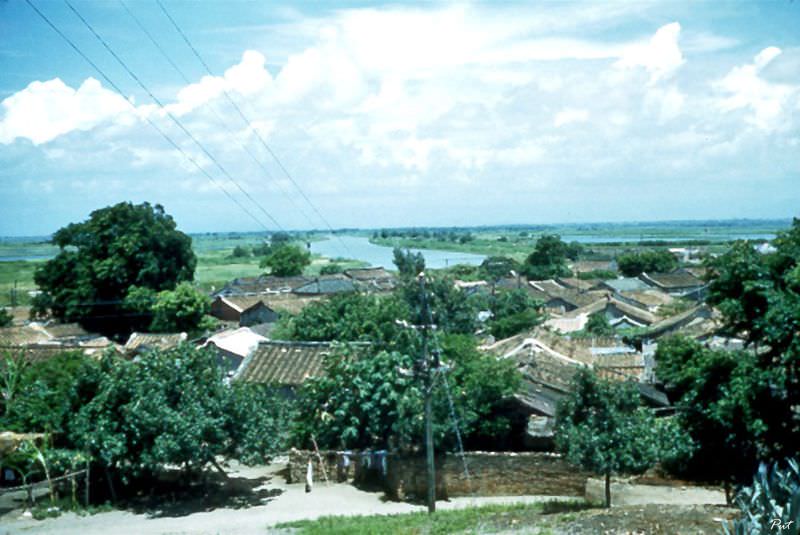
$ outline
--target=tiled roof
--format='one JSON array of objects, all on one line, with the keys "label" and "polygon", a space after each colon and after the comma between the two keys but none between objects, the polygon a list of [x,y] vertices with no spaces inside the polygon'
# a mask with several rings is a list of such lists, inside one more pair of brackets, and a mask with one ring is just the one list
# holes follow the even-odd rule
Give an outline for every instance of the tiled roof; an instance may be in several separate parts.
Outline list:
[{"label": "tiled roof", "polygon": [[694,323],[703,323],[705,329],[709,333],[718,328],[712,317],[713,315],[712,311],[707,305],[699,305],[688,310],[665,319],[651,325],[643,335],[643,338],[657,338],[678,330],[679,329],[684,330]]},{"label": "tiled roof", "polygon": [[0,345],[9,346],[18,346],[46,342],[52,339],[44,331],[35,328],[29,325],[23,326],[16,326],[0,328]]},{"label": "tiled roof", "polygon": [[260,344],[251,355],[247,357],[239,368],[234,379],[240,381],[267,384],[276,384],[296,386],[302,384],[306,378],[321,375],[324,371],[324,359],[331,353],[333,348],[332,344],[323,342],[292,342],[268,341]]},{"label": "tiled roof", "polygon": [[596,287],[603,280],[599,279],[591,279],[585,280],[572,277],[566,277],[562,278],[558,278],[556,279],[558,283],[568,288],[579,290],[587,291],[592,289]]},{"label": "tiled roof", "polygon": [[394,275],[391,274],[382,267],[372,267],[370,268],[360,268],[348,269],[344,271],[344,274],[352,279],[361,281],[372,280],[380,280],[395,279]]},{"label": "tiled roof", "polygon": [[674,302],[674,297],[673,297],[667,293],[653,289],[648,290],[638,291],[625,291],[620,293],[622,298],[635,302],[647,307],[656,307]]},{"label": "tiled roof", "polygon": [[220,290],[214,294],[227,296],[238,295],[253,295],[271,293],[289,292],[293,289],[307,283],[310,279],[301,276],[295,277],[279,277],[264,275],[256,277],[245,277],[234,279],[227,284]]},{"label": "tiled roof", "polygon": [[242,312],[261,302],[262,302],[266,305],[267,300],[265,295],[231,295],[227,296],[223,296],[217,297],[227,303],[238,312]]},{"label": "tiled roof", "polygon": [[55,339],[86,338],[93,337],[94,335],[86,331],[83,327],[76,323],[52,323],[48,324],[42,324],[40,328]]},{"label": "tiled roof", "polygon": [[705,283],[686,270],[678,270],[671,273],[642,273],[641,277],[643,281],[657,286],[662,288],[669,289],[692,288],[703,286]]},{"label": "tiled roof", "polygon": [[88,356],[99,356],[105,351],[112,348],[118,350],[117,346],[102,336],[99,340],[105,340],[105,345],[96,344],[96,345],[59,344],[47,343],[22,346],[4,346],[0,345],[0,358],[2,358],[8,353],[13,357],[17,355],[22,355],[25,360],[31,362],[38,362],[47,360],[53,357],[66,352],[80,352]]},{"label": "tiled roof", "polygon": [[636,277],[622,277],[622,278],[607,280],[602,283],[605,286],[617,292],[634,291],[643,291],[651,288],[652,287]]},{"label": "tiled roof", "polygon": [[160,349],[169,349],[177,346],[182,342],[187,340],[187,333],[143,333],[133,332],[130,336],[124,347],[125,352],[134,352],[139,350]]},{"label": "tiled roof", "polygon": [[609,306],[613,306],[626,316],[640,323],[649,325],[655,322],[657,318],[651,313],[639,307],[631,305],[611,296],[600,299],[591,304],[567,313],[565,317],[575,318],[584,315],[588,316],[596,312],[604,310]]},{"label": "tiled roof", "polygon": [[301,295],[323,295],[339,293],[352,292],[356,290],[353,281],[345,277],[333,276],[329,277],[320,277],[304,285],[293,289],[292,292]]},{"label": "tiled roof", "polygon": [[265,296],[264,301],[272,310],[281,313],[297,314],[304,308],[310,304],[324,298],[321,296],[302,296],[291,293],[285,293],[273,295]]}]

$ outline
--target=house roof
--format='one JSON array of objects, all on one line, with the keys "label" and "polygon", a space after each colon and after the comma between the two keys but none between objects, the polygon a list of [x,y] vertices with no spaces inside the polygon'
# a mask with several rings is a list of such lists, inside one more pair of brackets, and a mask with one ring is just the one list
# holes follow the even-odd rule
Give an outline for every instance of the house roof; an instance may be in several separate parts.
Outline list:
[{"label": "house roof", "polygon": [[310,279],[301,276],[293,277],[277,277],[269,275],[263,275],[256,277],[245,277],[233,279],[229,282],[220,290],[215,293],[215,296],[222,295],[226,296],[235,295],[252,295],[274,293],[289,292],[293,289],[308,282]]},{"label": "house roof", "polygon": [[679,329],[684,329],[694,323],[705,323],[704,328],[701,332],[712,332],[717,327],[712,318],[714,312],[706,305],[699,305],[683,312],[664,319],[651,325],[642,336],[644,338],[657,338],[678,330]]},{"label": "house roof", "polygon": [[217,299],[226,304],[238,312],[241,313],[259,304],[260,303],[269,308],[266,302],[266,295],[230,295],[228,296],[218,296]]},{"label": "house roof", "polygon": [[[7,352],[13,356],[20,355],[28,362],[37,362],[44,361],[63,353],[68,352],[80,352],[88,356],[99,356],[107,349],[112,348],[118,351],[118,346],[103,336],[87,344],[69,344],[49,343],[33,344],[22,346],[8,346],[0,345],[0,358]],[[104,345],[101,345],[100,341],[104,341]]]},{"label": "house roof", "polygon": [[304,308],[310,304],[324,298],[323,296],[317,295],[313,296],[299,295],[291,293],[283,293],[265,296],[264,301],[269,307],[277,312],[282,313],[297,314]]},{"label": "house roof", "polygon": [[125,352],[134,352],[143,350],[160,349],[169,349],[177,346],[182,342],[187,340],[187,333],[145,333],[133,332],[130,336],[124,347]]},{"label": "house roof", "polygon": [[269,341],[260,343],[256,349],[245,359],[234,376],[234,380],[256,383],[269,384],[278,384],[294,386],[302,384],[307,378],[321,375],[324,371],[324,360],[333,351],[333,344],[325,342],[296,342]]},{"label": "house roof", "polygon": [[670,273],[643,273],[639,276],[644,282],[667,290],[671,289],[692,288],[703,286],[705,283],[686,270],[681,269]]},{"label": "house roof", "polygon": [[360,281],[379,280],[394,280],[395,276],[387,271],[382,267],[370,267],[368,268],[354,268],[345,270],[344,273],[349,278]]},{"label": "house roof", "polygon": [[621,278],[606,280],[602,284],[616,292],[637,291],[643,291],[651,288],[652,287],[638,278],[634,277],[621,277]]},{"label": "house roof", "polygon": [[546,281],[530,281],[529,286],[532,291],[528,292],[535,298],[547,302],[555,299],[559,299],[577,308],[590,304],[602,298],[606,295],[606,291],[583,291],[566,287],[553,280]]},{"label": "house roof", "polygon": [[562,277],[555,279],[558,283],[568,288],[585,291],[591,290],[599,285],[603,281],[600,279],[582,279],[571,277]]},{"label": "house roof", "polygon": [[607,307],[612,306],[616,308],[624,315],[638,323],[648,325],[653,324],[657,319],[655,315],[639,307],[631,305],[612,296],[608,295],[606,297],[598,300],[586,306],[576,309],[565,314],[565,317],[574,318],[581,316],[588,316],[592,314],[606,309]]},{"label": "house roof", "polygon": [[598,270],[612,270],[616,268],[616,263],[612,260],[582,260],[571,263],[570,269],[575,272],[586,272]]},{"label": "house roof", "polygon": [[225,331],[215,334],[206,340],[202,347],[212,344],[221,349],[230,353],[244,357],[250,354],[254,349],[258,347],[259,343],[267,341],[267,338],[256,333],[246,326],[238,329]]},{"label": "house roof", "polygon": [[329,277],[320,277],[308,283],[293,289],[292,292],[301,295],[323,295],[350,292],[357,290],[352,280],[345,277],[335,276]]},{"label": "house roof", "polygon": [[7,346],[18,346],[46,342],[52,339],[45,331],[33,327],[28,324],[23,326],[15,326],[0,328],[0,345]]},{"label": "house roof", "polygon": [[674,297],[665,292],[653,289],[637,291],[624,291],[619,294],[623,299],[633,301],[632,305],[637,303],[646,307],[656,307],[668,304],[674,301]]}]

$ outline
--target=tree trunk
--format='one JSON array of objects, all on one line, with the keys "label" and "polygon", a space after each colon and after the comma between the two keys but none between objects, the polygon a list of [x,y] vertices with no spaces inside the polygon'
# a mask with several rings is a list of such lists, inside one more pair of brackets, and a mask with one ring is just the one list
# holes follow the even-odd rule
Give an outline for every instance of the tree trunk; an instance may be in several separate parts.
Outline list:
[{"label": "tree trunk", "polygon": [[104,467],[104,471],[111,495],[113,503],[117,503],[117,497],[114,485],[108,467]]},{"label": "tree trunk", "polygon": [[605,475],[605,507],[610,509],[611,505],[611,500],[610,477],[610,472],[607,471]]},{"label": "tree trunk", "polygon": [[730,480],[726,479],[724,483],[724,489],[726,501],[726,505],[730,506],[732,503],[731,489],[731,485]]}]

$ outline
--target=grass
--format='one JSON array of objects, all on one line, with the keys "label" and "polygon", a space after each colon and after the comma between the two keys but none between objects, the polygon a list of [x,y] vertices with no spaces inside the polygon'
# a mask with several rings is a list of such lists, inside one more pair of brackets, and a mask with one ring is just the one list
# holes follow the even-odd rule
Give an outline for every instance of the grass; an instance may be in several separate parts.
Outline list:
[{"label": "grass", "polygon": [[304,535],[410,534],[421,534],[439,535],[455,533],[486,533],[516,530],[525,527],[531,533],[548,534],[554,519],[547,518],[548,514],[582,510],[589,507],[582,502],[548,502],[533,504],[491,505],[454,510],[439,511],[432,515],[422,512],[391,515],[351,516],[328,516],[313,520],[298,521],[281,524],[275,527],[296,529],[296,533]]}]

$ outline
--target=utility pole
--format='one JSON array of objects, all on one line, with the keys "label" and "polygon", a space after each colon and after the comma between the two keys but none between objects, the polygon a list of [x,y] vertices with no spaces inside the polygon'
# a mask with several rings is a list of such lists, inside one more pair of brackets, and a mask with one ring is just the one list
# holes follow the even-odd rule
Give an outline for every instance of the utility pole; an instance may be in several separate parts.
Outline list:
[{"label": "utility pole", "polygon": [[428,347],[428,329],[432,328],[432,318],[428,303],[425,286],[425,276],[424,272],[418,275],[422,303],[420,325],[422,332],[422,371],[424,379],[424,391],[425,401],[424,405],[425,415],[425,433],[427,476],[427,504],[429,513],[435,512],[436,503],[434,448],[433,440],[432,403],[433,373],[438,366],[437,357],[429,354]]}]

